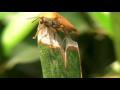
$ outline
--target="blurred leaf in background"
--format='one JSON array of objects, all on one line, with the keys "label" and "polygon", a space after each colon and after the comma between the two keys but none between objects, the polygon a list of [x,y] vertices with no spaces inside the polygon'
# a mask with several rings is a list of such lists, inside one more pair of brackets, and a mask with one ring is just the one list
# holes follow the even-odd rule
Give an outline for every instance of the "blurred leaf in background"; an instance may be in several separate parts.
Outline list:
[{"label": "blurred leaf in background", "polygon": [[[0,16],[2,26],[3,24],[1,35],[1,49],[2,49],[1,53],[3,53],[3,54],[0,59],[1,63],[0,65],[1,76],[6,77],[14,77],[12,76],[8,76],[12,74],[11,73],[12,71],[15,78],[16,77],[42,77],[40,64],[38,50],[36,41],[32,40],[32,36],[33,36],[36,30],[36,28],[37,22],[33,23],[32,24],[32,19],[26,19],[28,18],[36,16],[39,16],[40,13],[38,12],[25,12],[7,13],[2,13],[1,11]],[[16,69],[17,67],[17,72],[13,72],[12,70]],[[21,75],[22,76],[17,76],[17,75]],[[33,30],[35,31],[32,31]],[[23,68],[24,67],[26,68]],[[7,70],[9,71],[6,71]],[[2,75],[3,74],[5,75]],[[25,75],[22,75],[23,74]]]}]

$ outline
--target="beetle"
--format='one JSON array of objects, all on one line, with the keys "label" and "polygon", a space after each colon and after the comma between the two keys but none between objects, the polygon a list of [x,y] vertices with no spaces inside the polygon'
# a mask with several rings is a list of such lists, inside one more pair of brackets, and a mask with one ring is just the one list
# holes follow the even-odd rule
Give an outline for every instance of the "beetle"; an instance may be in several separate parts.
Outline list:
[{"label": "beetle", "polygon": [[39,28],[36,33],[34,37],[33,38],[33,39],[37,39],[35,38],[37,37],[39,32],[43,26],[46,26],[52,28],[52,29],[55,33],[57,29],[58,30],[65,33],[66,35],[73,34],[79,34],[79,33],[75,27],[65,18],[56,12],[42,12],[42,14],[38,17],[36,17],[40,19],[39,24],[41,24],[41,26],[39,26]]}]

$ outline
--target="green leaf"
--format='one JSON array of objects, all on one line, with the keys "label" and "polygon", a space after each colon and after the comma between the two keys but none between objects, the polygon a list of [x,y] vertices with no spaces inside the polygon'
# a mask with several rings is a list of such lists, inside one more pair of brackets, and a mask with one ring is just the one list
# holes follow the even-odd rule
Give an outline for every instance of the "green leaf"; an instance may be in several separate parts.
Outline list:
[{"label": "green leaf", "polygon": [[113,32],[114,35],[114,39],[113,37],[114,43],[114,44],[116,52],[117,59],[120,63],[120,13],[118,12],[112,12],[111,15],[112,24],[114,33]]},{"label": "green leaf", "polygon": [[42,67],[43,75],[44,78],[80,78],[80,66],[78,60],[78,53],[77,51],[73,49],[69,49],[67,52],[67,66],[65,69],[64,61],[61,54],[59,49],[57,48],[53,49],[48,47],[48,46],[43,44],[39,44],[39,48],[40,54],[39,54],[41,59],[41,63]]},{"label": "green leaf", "polygon": [[98,25],[99,23],[99,26],[103,28],[108,34],[110,37],[114,37],[113,36],[112,28],[111,25],[112,27],[110,17],[110,12],[89,12],[89,13],[94,20],[95,20]]},{"label": "green leaf", "polygon": [[2,20],[7,16],[13,15],[17,12],[0,12],[0,20]]},{"label": "green leaf", "polygon": [[[40,53],[39,56],[40,54],[40,59],[43,73],[43,77],[46,78],[79,78],[83,76],[81,76],[80,63],[80,58],[79,54],[80,55],[78,46],[77,42],[73,41],[70,37],[63,38],[65,37],[63,33],[62,32],[60,36],[60,32],[56,32],[52,31],[49,27],[45,26],[43,26],[40,30],[38,34],[38,44]],[[62,40],[65,39],[64,41]]]},{"label": "green leaf", "polygon": [[27,18],[29,18],[34,16],[34,17],[39,15],[41,13],[39,12],[20,12],[18,13],[17,13],[4,29],[4,31],[2,35],[2,42],[4,50],[6,55],[10,55],[9,54],[14,47],[28,35],[35,26],[37,22],[32,24],[31,21],[32,23],[32,18],[31,20],[27,20]]},{"label": "green leaf", "polygon": [[18,64],[26,64],[36,62],[34,61],[39,60],[39,56],[37,47],[36,47],[32,45],[30,45],[26,43],[23,43],[19,45],[18,46],[17,48],[13,50],[12,55],[12,56],[9,60],[5,65],[4,67],[9,70],[10,69],[11,69]]}]

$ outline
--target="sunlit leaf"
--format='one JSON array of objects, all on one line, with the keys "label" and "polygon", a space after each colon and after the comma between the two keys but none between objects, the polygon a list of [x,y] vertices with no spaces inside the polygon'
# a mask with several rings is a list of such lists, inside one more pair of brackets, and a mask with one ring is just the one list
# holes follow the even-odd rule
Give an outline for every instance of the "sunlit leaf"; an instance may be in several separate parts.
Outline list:
[{"label": "sunlit leaf", "polygon": [[40,13],[38,12],[20,12],[16,14],[10,22],[6,26],[2,35],[2,43],[4,47],[3,46],[6,55],[9,55],[10,52],[13,48],[15,46],[28,35],[35,26],[36,23],[37,23],[39,22],[34,23],[32,23],[33,19],[28,19],[27,21],[27,18],[38,16]]}]

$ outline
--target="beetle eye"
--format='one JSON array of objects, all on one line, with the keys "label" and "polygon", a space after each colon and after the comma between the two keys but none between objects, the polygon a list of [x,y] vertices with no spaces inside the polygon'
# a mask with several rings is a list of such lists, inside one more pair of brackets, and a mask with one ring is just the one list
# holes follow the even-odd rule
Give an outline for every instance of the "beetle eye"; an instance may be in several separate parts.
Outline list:
[{"label": "beetle eye", "polygon": [[52,23],[52,25],[57,25],[57,22],[53,20]]},{"label": "beetle eye", "polygon": [[57,26],[57,22],[53,20],[52,22],[52,26],[55,27]]}]

